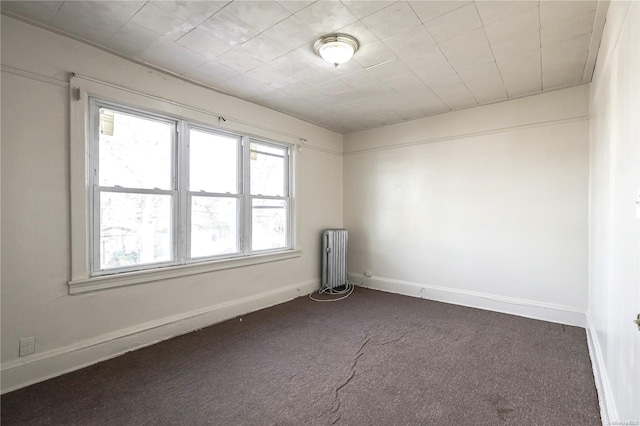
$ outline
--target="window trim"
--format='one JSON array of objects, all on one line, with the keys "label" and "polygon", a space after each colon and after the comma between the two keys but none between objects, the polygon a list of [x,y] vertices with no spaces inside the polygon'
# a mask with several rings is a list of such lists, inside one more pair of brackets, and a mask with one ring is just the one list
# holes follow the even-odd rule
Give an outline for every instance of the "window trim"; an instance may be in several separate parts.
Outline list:
[{"label": "window trim", "polygon": [[[281,249],[275,249],[253,250],[251,245],[252,241],[253,231],[252,227],[253,221],[253,199],[276,200],[283,200],[285,203],[285,213],[288,219],[287,228],[287,232],[285,236],[285,245],[288,249],[292,247],[291,234],[292,224],[292,215],[290,214],[291,192],[292,183],[291,176],[291,165],[292,147],[285,144],[275,142],[251,137],[247,137],[246,143],[248,144],[249,148],[245,150],[247,158],[246,160],[248,165],[245,179],[249,179],[250,163],[250,145],[253,141],[254,143],[279,148],[287,147],[285,154],[284,181],[283,196],[274,196],[255,194],[252,195],[249,184],[245,199],[247,204],[248,217],[245,222],[247,222],[250,235],[247,239],[247,246],[246,248],[248,253],[257,254],[281,251]],[[288,163],[289,167],[285,167]]]},{"label": "window trim", "polygon": [[[299,245],[299,232],[298,203],[296,179],[299,175],[296,145],[300,142],[290,136],[252,127],[246,123],[227,120],[222,123],[218,116],[207,111],[132,90],[74,75],[70,80],[69,92],[70,98],[70,136],[71,226],[71,279],[68,283],[70,295],[123,286],[173,278],[294,258],[303,255]],[[290,157],[289,194],[289,208],[288,249],[254,252],[233,257],[185,259],[185,263],[144,269],[114,273],[110,269],[107,274],[92,277],[91,270],[91,234],[91,207],[93,190],[90,186],[92,166],[91,147],[91,137],[93,129],[89,98],[97,98],[102,104],[110,104],[134,111],[139,111],[144,115],[174,118],[178,120],[177,132],[187,132],[186,122],[224,133],[241,134],[247,141],[253,138],[261,143],[275,143],[280,146],[287,145]],[[180,161],[185,152],[177,147],[174,161]],[[186,232],[178,232],[174,237],[174,244],[181,238],[186,238]],[[187,213],[178,211],[178,217],[185,219]],[[186,202],[175,204],[186,209]],[[185,240],[182,246],[186,251]],[[250,209],[243,210],[250,213]]]},{"label": "window trim", "polygon": [[[89,141],[89,186],[91,190],[89,196],[91,225],[90,238],[90,255],[91,269],[90,276],[95,277],[136,271],[141,270],[162,268],[181,264],[181,259],[179,251],[180,225],[180,192],[178,184],[180,180],[178,174],[181,169],[178,165],[180,160],[179,153],[180,148],[178,135],[180,123],[177,119],[164,116],[151,112],[103,100],[93,96],[88,96],[90,121],[89,123],[91,139]],[[99,113],[101,106],[120,112],[170,125],[171,131],[171,166],[170,189],[100,186],[99,164]],[[171,234],[171,251],[173,260],[117,268],[101,269],[100,264],[100,242],[98,237],[100,233],[100,217],[97,213],[100,209],[101,194],[105,192],[162,195],[171,195],[171,214],[173,218]]]}]

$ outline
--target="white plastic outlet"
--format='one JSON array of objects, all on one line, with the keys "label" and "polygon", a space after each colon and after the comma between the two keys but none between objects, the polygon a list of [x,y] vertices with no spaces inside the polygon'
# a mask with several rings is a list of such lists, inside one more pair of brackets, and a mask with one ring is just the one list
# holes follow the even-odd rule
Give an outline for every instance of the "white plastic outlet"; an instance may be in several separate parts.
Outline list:
[{"label": "white plastic outlet", "polygon": [[19,355],[20,357],[28,355],[35,353],[35,349],[36,339],[35,337],[26,337],[20,339]]}]

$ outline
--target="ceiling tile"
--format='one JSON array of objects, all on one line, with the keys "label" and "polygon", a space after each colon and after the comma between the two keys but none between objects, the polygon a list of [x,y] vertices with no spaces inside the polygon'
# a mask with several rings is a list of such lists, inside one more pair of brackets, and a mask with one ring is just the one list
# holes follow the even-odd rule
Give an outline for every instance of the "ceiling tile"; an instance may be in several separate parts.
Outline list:
[{"label": "ceiling tile", "polygon": [[160,41],[161,36],[139,25],[132,22],[128,22],[117,31],[105,44],[105,46],[119,52],[133,57],[134,56],[149,46]]},{"label": "ceiling tile", "polygon": [[290,50],[292,50],[304,45],[312,45],[320,35],[317,33],[295,16],[290,16],[264,32],[263,34]]},{"label": "ceiling tile", "polygon": [[240,48],[235,48],[228,52],[217,58],[217,62],[241,73],[244,73],[261,65],[263,63],[254,58],[247,52]]},{"label": "ceiling tile", "polygon": [[[98,1],[0,2],[1,9],[10,15],[52,26],[78,39],[99,44],[117,53],[242,98],[339,130],[350,131],[505,99],[581,83],[586,60],[596,53],[591,40],[597,1],[415,1],[341,0],[301,1],[245,0],[197,1],[152,0],[148,1]],[[313,44],[320,36],[334,32],[345,32],[357,38],[361,46],[352,60],[336,68],[315,54]]]},{"label": "ceiling tile", "polygon": [[256,96],[262,93],[273,90],[272,88],[265,84],[244,75],[239,75],[232,78],[219,83],[218,83],[217,87],[225,92],[232,93],[236,96],[247,98]]},{"label": "ceiling tile", "polygon": [[356,53],[353,59],[365,68],[397,58],[386,45],[381,42],[362,46]]},{"label": "ceiling tile", "polygon": [[314,67],[308,67],[304,72],[296,75],[297,79],[305,83],[313,86],[327,81],[332,79],[335,77],[332,73],[320,68]]},{"label": "ceiling tile", "polygon": [[7,11],[32,20],[43,23],[49,23],[56,15],[59,9],[62,5],[64,1],[49,1],[43,2],[21,1],[0,1],[0,8],[3,12]]},{"label": "ceiling tile", "polygon": [[131,20],[131,21],[160,35],[168,37],[175,40],[193,29],[194,25],[188,23],[151,3],[147,3]]},{"label": "ceiling tile", "polygon": [[[270,86],[277,89],[281,89],[284,87],[286,87],[291,84],[297,82],[297,80],[293,77],[289,76],[284,79],[271,82],[269,85]],[[251,73],[251,72],[244,74],[250,76],[249,74]]]},{"label": "ceiling tile", "polygon": [[359,91],[354,89],[349,89],[330,95],[331,99],[334,101],[334,105],[352,102],[364,98],[362,97],[366,96]]},{"label": "ceiling tile", "polygon": [[567,39],[562,40],[552,44],[548,44],[542,47],[543,54],[569,52],[584,51],[588,51],[590,46],[591,38],[591,33],[587,33],[573,38]]},{"label": "ceiling tile", "polygon": [[538,5],[538,1],[477,1],[476,5],[482,21],[485,25],[508,18],[512,18],[516,15],[527,13],[528,9],[536,8]]},{"label": "ceiling tile", "polygon": [[227,12],[224,8],[210,18],[203,22],[199,27],[208,31],[210,35],[227,45],[232,47],[245,42],[257,35],[259,32],[246,23]]},{"label": "ceiling tile", "polygon": [[437,98],[434,93],[417,77],[411,72],[400,74],[385,79],[385,83],[396,92],[405,98],[424,97],[430,97],[437,100]]},{"label": "ceiling tile", "polygon": [[233,1],[224,8],[226,12],[238,18],[252,27],[260,31],[266,30],[291,15],[289,11],[276,2],[260,1],[245,0],[241,1]]},{"label": "ceiling tile", "polygon": [[399,121],[413,119],[424,116],[424,114],[421,110],[401,96],[396,95],[394,96],[387,97],[382,105],[389,111],[393,112],[399,119],[393,121]]},{"label": "ceiling tile", "polygon": [[360,46],[372,44],[380,41],[378,37],[371,32],[362,22],[357,21],[349,25],[338,30],[339,33],[345,33],[354,37],[357,39]]},{"label": "ceiling tile", "polygon": [[540,39],[539,30],[535,30],[535,31],[522,34],[496,44],[491,45],[492,50],[496,58],[519,54],[523,51],[527,51],[531,50],[538,51],[540,50]]},{"label": "ceiling tile", "polygon": [[479,47],[472,51],[455,55],[447,56],[447,59],[451,65],[458,73],[477,66],[487,64],[495,61],[495,58],[489,46],[485,46],[483,47]]},{"label": "ceiling tile", "polygon": [[73,35],[89,41],[101,44],[105,43],[120,27],[126,23],[129,18],[125,15],[113,13],[104,6],[104,2],[65,2],[58,11],[55,18],[49,23],[54,27]]},{"label": "ceiling tile", "polygon": [[517,14],[496,22],[484,26],[487,37],[491,44],[496,44],[517,36],[522,34],[524,32],[530,32],[538,30],[540,26],[538,8],[534,7],[525,10]]},{"label": "ceiling tile", "polygon": [[286,75],[294,76],[298,73],[303,73],[308,69],[308,65],[298,60],[299,55],[297,49],[276,59],[269,63],[270,66],[277,70]]},{"label": "ceiling tile", "polygon": [[338,79],[332,79],[332,80],[322,83],[316,86],[317,89],[326,95],[331,96],[341,92],[350,90],[352,88],[342,81]]},{"label": "ceiling tile", "polygon": [[416,65],[422,65],[423,55],[418,53],[423,51],[426,48],[436,43],[422,24],[415,27],[411,27],[407,30],[390,37],[383,40],[383,43],[409,66]]},{"label": "ceiling tile", "polygon": [[543,49],[542,54],[542,69],[543,75],[552,72],[558,72],[567,69],[575,69],[575,67],[582,67],[583,70],[588,56],[588,51],[574,51],[570,52],[559,50],[561,51],[556,51],[548,52]]},{"label": "ceiling tile", "polygon": [[400,74],[404,74],[409,72],[409,70],[405,64],[397,58],[393,60],[389,61],[370,67],[366,69],[366,72],[384,82],[387,78],[395,76]]},{"label": "ceiling tile", "polygon": [[407,2],[397,2],[363,19],[362,22],[377,36],[381,39],[390,37],[403,31],[407,28],[420,25],[421,22]]},{"label": "ceiling tile", "polygon": [[560,71],[545,73],[544,72],[542,77],[543,81],[543,89],[547,90],[579,84],[582,82],[583,68],[578,65],[574,65],[572,68],[564,69]]},{"label": "ceiling tile", "polygon": [[540,1],[540,9],[541,23],[544,28],[557,22],[575,17],[596,10],[597,6],[597,1],[579,1],[572,0],[568,1]]},{"label": "ceiling tile", "polygon": [[187,48],[208,58],[213,59],[227,52],[232,49],[232,46],[226,44],[216,37],[209,31],[199,26],[179,39],[177,43]]},{"label": "ceiling tile", "polygon": [[282,91],[292,96],[297,97],[305,97],[312,98],[324,96],[322,92],[317,89],[302,82],[297,81],[292,83],[281,88]]},{"label": "ceiling tile", "polygon": [[184,74],[193,69],[198,67],[207,62],[206,58],[174,42],[168,42],[164,41],[153,44],[141,52],[138,56],[139,59],[150,64],[177,74]]},{"label": "ceiling tile", "polygon": [[263,33],[253,38],[242,45],[242,50],[254,58],[266,63],[285,54],[291,50],[272,40]]},{"label": "ceiling tile", "polygon": [[366,69],[361,71],[356,72],[343,76],[339,77],[339,79],[347,84],[351,87],[356,88],[368,84],[375,84],[379,83],[378,79],[372,75],[366,72]]},{"label": "ceiling tile", "polygon": [[468,4],[472,2],[468,1],[426,1],[421,0],[417,1],[408,1],[411,7],[422,22],[425,23],[445,14]]},{"label": "ceiling tile", "polygon": [[434,81],[426,81],[427,86],[444,102],[452,109],[458,109],[477,105],[477,102],[457,74],[453,74]]},{"label": "ceiling tile", "polygon": [[509,97],[521,96],[538,92],[542,89],[542,75],[539,68],[532,70],[525,70],[524,72],[509,74],[502,73],[501,75]]},{"label": "ceiling tile", "polygon": [[367,83],[362,85],[355,88],[355,90],[359,91],[364,97],[375,95],[387,95],[393,92],[393,90],[385,84],[376,79],[376,82]]},{"label": "ceiling tile", "polygon": [[158,0],[152,0],[152,4],[181,19],[195,26],[200,24],[230,2],[228,1],[180,1]]},{"label": "ceiling tile", "polygon": [[103,0],[99,1],[93,1],[93,6],[101,13],[111,13],[126,19],[130,19],[144,7],[147,1],[118,1]]},{"label": "ceiling tile", "polygon": [[366,0],[342,0],[342,2],[351,12],[355,16],[360,19],[364,18],[394,3],[396,1],[388,1],[376,0],[372,1]]},{"label": "ceiling tile", "polygon": [[472,53],[477,50],[489,47],[489,43],[482,27],[468,32],[467,32],[460,36],[440,43],[439,46],[444,55],[448,57],[458,56]]},{"label": "ceiling tile", "polygon": [[348,9],[339,2],[335,1],[320,0],[301,10],[294,15],[304,22],[315,31],[323,35],[331,33],[356,21],[357,19]]},{"label": "ceiling tile", "polygon": [[432,81],[439,78],[447,76],[451,74],[455,74],[455,70],[451,66],[449,62],[443,54],[438,46],[435,45],[425,49],[422,53],[422,57],[427,59],[426,65],[411,67],[412,71],[423,81]]},{"label": "ceiling tile", "polygon": [[460,77],[474,97],[480,103],[485,103],[499,100],[507,98],[507,94],[501,77],[495,62],[493,62],[482,66],[470,69],[459,74]]},{"label": "ceiling tile", "polygon": [[432,90],[425,86],[420,86],[410,94],[406,95],[405,97],[410,103],[418,108],[426,114],[433,114],[450,110],[450,107],[445,104]]},{"label": "ceiling tile", "polygon": [[432,20],[425,22],[425,25],[434,39],[438,42],[445,41],[459,36],[482,26],[482,23],[478,14],[474,3],[469,4],[461,7]]},{"label": "ceiling tile", "polygon": [[574,18],[561,21],[541,29],[541,42],[543,47],[546,45],[554,43],[581,35],[590,33],[592,32],[595,19],[595,11],[592,11]]},{"label": "ceiling tile", "polygon": [[523,51],[516,54],[505,56],[496,57],[496,62],[502,75],[509,74],[513,74],[526,73],[532,70],[541,73],[541,54],[539,50],[530,50],[526,51]]},{"label": "ceiling tile", "polygon": [[185,74],[186,77],[214,86],[218,83],[229,79],[239,74],[238,72],[218,63],[214,61],[210,61],[198,67],[192,69]]},{"label": "ceiling tile", "polygon": [[278,0],[278,3],[286,9],[292,14],[297,12],[314,3],[317,0]]}]

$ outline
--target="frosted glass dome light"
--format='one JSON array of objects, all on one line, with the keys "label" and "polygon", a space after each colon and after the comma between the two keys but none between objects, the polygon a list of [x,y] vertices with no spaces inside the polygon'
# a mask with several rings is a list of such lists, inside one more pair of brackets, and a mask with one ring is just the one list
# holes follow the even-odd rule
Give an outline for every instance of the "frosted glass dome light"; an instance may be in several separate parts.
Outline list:
[{"label": "frosted glass dome light", "polygon": [[357,40],[353,37],[346,34],[331,34],[322,37],[314,44],[314,51],[326,61],[332,64],[336,67],[349,61],[358,49],[359,45]]}]

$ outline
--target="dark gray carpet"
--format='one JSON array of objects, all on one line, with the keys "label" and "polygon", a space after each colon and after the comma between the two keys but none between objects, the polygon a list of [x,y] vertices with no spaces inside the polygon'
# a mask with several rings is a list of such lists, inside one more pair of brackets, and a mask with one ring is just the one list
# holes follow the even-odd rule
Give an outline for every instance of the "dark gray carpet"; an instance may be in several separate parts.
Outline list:
[{"label": "dark gray carpet", "polygon": [[2,424],[59,425],[251,425],[255,424],[444,425],[600,425],[600,417],[584,329],[358,288],[348,299],[335,303],[316,303],[304,297],[171,340],[2,396]]}]

